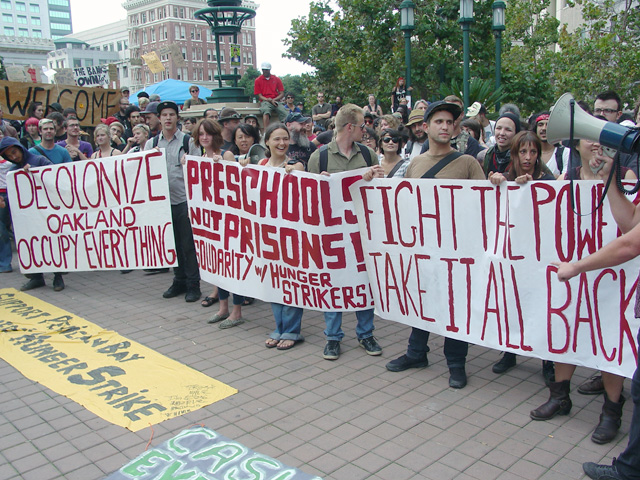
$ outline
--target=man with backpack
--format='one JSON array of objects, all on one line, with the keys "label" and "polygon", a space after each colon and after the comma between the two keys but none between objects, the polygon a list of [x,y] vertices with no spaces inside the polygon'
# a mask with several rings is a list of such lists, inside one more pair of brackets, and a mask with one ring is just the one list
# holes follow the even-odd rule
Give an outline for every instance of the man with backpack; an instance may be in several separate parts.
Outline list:
[{"label": "man with backpack", "polygon": [[[323,173],[328,174],[353,170],[370,166],[380,169],[377,154],[370,148],[360,143],[365,126],[363,109],[354,104],[348,104],[340,108],[335,118],[336,134],[331,142],[315,151],[309,159],[308,172],[319,174]],[[382,350],[378,343],[373,335],[374,325],[374,309],[369,309],[356,312],[357,321],[356,332],[360,346],[366,350],[367,354],[375,356],[381,355]],[[327,341],[324,351],[323,357],[328,360],[335,360],[339,358],[340,352],[340,342],[344,336],[342,329],[342,312],[325,312],[324,316],[326,325],[325,334]]]},{"label": "man with backpack", "polygon": [[[412,160],[405,174],[405,178],[469,179],[484,181],[485,177],[482,167],[473,156],[457,152],[451,145],[451,138],[454,133],[454,125],[463,110],[457,103],[438,101],[429,105],[424,115],[423,130],[428,134],[429,146],[427,151]],[[397,372],[412,368],[426,367],[429,363],[427,359],[429,332],[413,327],[406,354],[388,363],[385,367],[390,371]],[[449,386],[453,388],[463,388],[468,383],[465,368],[468,346],[468,342],[446,337],[444,343],[444,352],[450,372]]]},{"label": "man with backpack", "polygon": [[172,218],[178,266],[174,268],[174,277],[172,285],[163,295],[164,298],[172,298],[185,293],[185,302],[194,302],[200,299],[201,295],[200,286],[200,277],[193,236],[189,217],[183,173],[183,169],[180,161],[181,157],[189,151],[189,136],[177,129],[179,110],[177,104],[171,101],[163,101],[158,104],[157,108],[161,129],[160,133],[147,141],[143,150],[149,150],[157,147],[165,149]]}]

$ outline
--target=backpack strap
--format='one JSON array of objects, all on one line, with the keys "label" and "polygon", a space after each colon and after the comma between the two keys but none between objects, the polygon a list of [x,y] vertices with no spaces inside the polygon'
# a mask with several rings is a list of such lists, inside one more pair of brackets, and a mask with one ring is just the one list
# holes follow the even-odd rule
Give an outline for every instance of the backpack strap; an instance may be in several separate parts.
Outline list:
[{"label": "backpack strap", "polygon": [[564,148],[566,147],[561,146],[557,146],[555,152],[555,156],[557,167],[560,173],[562,173],[564,166],[564,162],[563,158]]},{"label": "backpack strap", "polygon": [[424,174],[421,178],[435,178],[436,174],[446,166],[454,160],[462,156],[463,154],[459,152],[454,150],[442,159],[435,165]]},{"label": "backpack strap", "polygon": [[327,145],[323,145],[319,150],[320,154],[319,155],[319,173],[326,172],[328,167],[328,147]]},{"label": "backpack strap", "polygon": [[152,146],[153,148],[157,147],[159,140],[159,138],[160,134],[157,135],[153,137]]},{"label": "backpack strap", "polygon": [[40,154],[46,158],[51,161],[51,160],[43,149],[38,145],[34,145],[34,147]]},{"label": "backpack strap", "polygon": [[[180,150],[184,150],[185,154],[189,152],[189,144],[190,136],[188,135],[184,135],[183,140],[183,144]],[[152,147],[154,148],[158,146],[159,138],[160,134],[157,135],[153,137]]]},{"label": "backpack strap", "polygon": [[356,142],[356,144],[359,148],[362,155],[365,161],[369,167],[372,165],[371,156],[370,152],[368,147],[360,143]]}]

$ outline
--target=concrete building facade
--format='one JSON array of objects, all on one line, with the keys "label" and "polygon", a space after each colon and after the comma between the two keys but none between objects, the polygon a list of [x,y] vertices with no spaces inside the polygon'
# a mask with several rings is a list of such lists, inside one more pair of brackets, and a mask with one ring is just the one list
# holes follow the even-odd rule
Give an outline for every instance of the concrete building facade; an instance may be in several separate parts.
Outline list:
[{"label": "concrete building facade", "polygon": [[[132,59],[140,59],[143,54],[160,51],[171,44],[176,44],[180,48],[186,65],[177,65],[169,54],[158,55],[165,69],[162,73],[152,73],[146,65],[131,65],[130,86],[133,91],[169,78],[201,84],[210,88],[216,86],[215,79],[217,71],[215,41],[206,22],[194,19],[194,12],[207,6],[203,0],[129,0],[122,4],[127,11],[130,55]],[[243,23],[243,28],[236,41],[241,47],[242,66],[237,69],[241,76],[248,67],[256,65],[256,47],[255,18]],[[233,69],[230,65],[230,45],[233,41],[233,36],[221,37],[221,46],[220,57],[223,75],[233,73]],[[257,9],[258,5],[250,0],[245,0],[242,6]]]}]

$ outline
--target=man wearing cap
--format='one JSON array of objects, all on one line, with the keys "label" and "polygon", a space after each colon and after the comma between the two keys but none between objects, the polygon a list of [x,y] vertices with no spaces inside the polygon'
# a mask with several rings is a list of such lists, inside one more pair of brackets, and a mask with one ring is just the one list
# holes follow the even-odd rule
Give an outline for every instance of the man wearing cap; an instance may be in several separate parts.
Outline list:
[{"label": "man wearing cap", "polygon": [[158,116],[158,112],[157,107],[160,102],[150,102],[145,109],[141,113],[145,123],[150,129],[150,138],[156,136],[160,131],[160,120]]},{"label": "man wearing cap", "polygon": [[276,76],[271,74],[271,64],[267,62],[263,62],[261,66],[262,74],[254,81],[254,95],[256,95],[261,103],[260,110],[263,115],[263,128],[266,130],[270,122],[270,119],[273,114],[277,114],[280,121],[285,120],[287,113],[283,105],[280,101],[284,96],[284,88],[281,80]]},{"label": "man wearing cap", "polygon": [[[485,176],[481,166],[473,156],[457,152],[450,144],[456,120],[462,115],[462,109],[459,105],[442,101],[431,103],[424,113],[423,129],[427,134],[429,142],[429,149],[412,160],[405,174],[405,178],[467,179],[484,180]],[[388,363],[385,368],[396,373],[407,369],[429,366],[427,359],[429,332],[413,327],[406,354]],[[446,337],[444,343],[444,352],[450,372],[449,385],[453,388],[463,388],[467,383],[465,366],[468,349],[468,342]]]},{"label": "man wearing cap", "polygon": [[194,241],[188,211],[183,171],[180,161],[183,154],[188,153],[188,137],[177,128],[179,110],[177,104],[171,101],[164,101],[157,104],[156,108],[162,128],[160,133],[146,142],[143,150],[149,150],[156,147],[165,149],[172,218],[178,266],[174,268],[174,276],[172,286],[162,294],[164,298],[172,298],[185,293],[185,302],[195,302],[201,298],[199,270]]},{"label": "man wearing cap", "polygon": [[40,145],[35,146],[28,150],[33,154],[45,156],[48,159],[54,164],[66,163],[72,161],[69,152],[64,148],[55,144],[56,127],[54,121],[48,118],[44,118],[39,121],[39,132],[41,137],[41,141]]},{"label": "man wearing cap", "polygon": [[141,98],[149,98],[149,94],[148,93],[144,91],[141,91],[137,93],[138,102]]},{"label": "man wearing cap", "polygon": [[187,109],[194,105],[202,105],[207,103],[206,100],[199,98],[199,87],[196,85],[190,85],[189,90],[191,97],[185,101],[183,105],[183,109]]},{"label": "man wearing cap", "polygon": [[315,123],[320,126],[326,131],[331,115],[332,107],[330,103],[325,103],[325,98],[323,92],[318,92],[317,97],[318,103],[312,109],[312,118]]},{"label": "man wearing cap", "polygon": [[242,119],[241,115],[235,110],[226,106],[220,113],[218,121],[222,126],[222,134],[224,141],[224,143],[221,148],[223,152],[230,149],[233,144],[233,134],[236,128],[240,123]]},{"label": "man wearing cap", "polygon": [[[320,174],[324,171],[330,174],[373,166],[375,170],[383,174],[376,152],[370,148],[359,143],[362,139],[363,133],[365,127],[363,109],[354,104],[346,104],[338,112],[335,118],[336,134],[332,141],[314,152],[309,159],[308,172]],[[357,325],[356,332],[359,344],[366,351],[368,355],[377,356],[382,354],[382,349],[373,335],[374,327],[374,309],[369,309],[356,312]],[[344,336],[342,328],[342,312],[324,312],[326,328],[324,332],[327,341],[324,349],[323,358],[327,360],[337,360],[340,355],[340,343]],[[326,154],[326,162],[320,162]],[[326,163],[326,167],[320,164]]]},{"label": "man wearing cap", "polygon": [[287,157],[292,161],[301,162],[306,169],[308,161],[312,153],[316,150],[316,146],[311,142],[306,134],[306,130],[304,124],[308,121],[309,117],[305,117],[300,113],[290,113],[285,120],[286,125],[290,133],[289,147],[287,151]]},{"label": "man wearing cap", "polygon": [[133,127],[129,123],[127,117],[127,110],[130,105],[129,99],[122,96],[119,101],[119,111],[113,115],[117,120],[119,122],[123,125],[125,129]]},{"label": "man wearing cap", "polygon": [[467,109],[466,116],[476,120],[484,130],[484,136],[485,144],[488,146],[495,144],[494,134],[495,122],[490,120],[486,117],[487,111],[485,106],[479,102],[475,102]]},{"label": "man wearing cap", "polygon": [[405,152],[408,156],[410,160],[419,155],[427,138],[427,133],[423,130],[424,116],[424,111],[419,109],[411,111],[406,127],[408,127],[410,131],[410,139],[405,148]]}]

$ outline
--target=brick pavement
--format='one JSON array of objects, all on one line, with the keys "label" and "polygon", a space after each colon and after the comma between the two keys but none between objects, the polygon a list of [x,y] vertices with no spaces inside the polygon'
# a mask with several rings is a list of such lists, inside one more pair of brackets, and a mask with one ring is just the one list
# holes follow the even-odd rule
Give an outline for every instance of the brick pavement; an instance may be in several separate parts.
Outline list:
[{"label": "brick pavement", "polygon": [[[467,366],[469,385],[460,391],[449,388],[441,337],[432,336],[429,368],[391,374],[384,367],[386,362],[404,353],[410,328],[378,319],[375,333],[384,350],[382,357],[368,357],[355,340],[355,315],[344,315],[345,336],[339,361],[331,362],[322,359],[324,322],[321,313],[306,311],[302,322],[305,342],[286,352],[264,348],[264,340],[274,326],[270,306],[259,301],[242,310],[247,323],[225,331],[205,323],[216,309],[185,303],[182,298],[164,300],[160,295],[171,283],[171,274],[148,276],[137,270],[125,276],[117,272],[70,273],[64,277],[68,288],[58,294],[51,289],[52,275],[46,275],[48,286],[28,293],[140,343],[238,389],[239,393],[199,410],[154,426],[151,445],[159,444],[196,423],[204,425],[255,450],[328,480],[402,480],[406,479],[461,480],[554,480],[583,478],[581,464],[585,461],[608,461],[626,446],[632,404],[627,401],[620,435],[609,445],[596,445],[589,440],[600,411],[602,398],[572,394],[574,406],[570,415],[542,423],[529,420],[529,411],[545,401],[548,394],[540,376],[540,360],[518,357],[518,367],[499,377],[489,368],[499,357],[498,352],[471,345]],[[22,376],[18,371],[0,359],[0,480],[101,479],[141,453],[152,436],[150,427],[135,433],[108,423],[72,401]],[[0,275],[0,287],[20,286],[25,278],[16,272]],[[573,389],[592,372],[579,367],[574,378]]]}]

